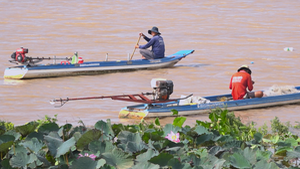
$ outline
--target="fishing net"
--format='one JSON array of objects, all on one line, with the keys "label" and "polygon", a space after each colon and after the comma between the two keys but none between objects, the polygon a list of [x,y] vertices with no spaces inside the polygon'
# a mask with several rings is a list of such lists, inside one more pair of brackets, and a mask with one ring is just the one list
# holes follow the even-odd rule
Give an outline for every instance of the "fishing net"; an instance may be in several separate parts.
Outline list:
[{"label": "fishing net", "polygon": [[295,87],[295,86],[288,85],[284,86],[273,85],[273,86],[269,88],[266,90],[264,90],[264,95],[266,96],[270,96],[283,95],[288,94],[299,93],[299,92]]},{"label": "fishing net", "polygon": [[[197,104],[201,104],[210,103],[210,100],[206,99],[202,97],[196,96],[192,96],[186,99],[181,100],[179,101],[179,105],[184,105]],[[183,95],[182,94],[181,98],[187,97]]]}]

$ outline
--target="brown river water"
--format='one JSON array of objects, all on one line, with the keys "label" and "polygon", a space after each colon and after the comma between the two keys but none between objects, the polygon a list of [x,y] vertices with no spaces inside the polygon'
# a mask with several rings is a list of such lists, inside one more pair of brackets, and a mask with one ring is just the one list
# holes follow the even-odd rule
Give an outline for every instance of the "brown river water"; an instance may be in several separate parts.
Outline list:
[{"label": "brown river water", "polygon": [[[298,70],[300,62],[300,5],[299,0],[288,0],[284,1],[276,0],[204,0],[200,1],[192,0],[181,1],[177,0],[156,0],[152,1],[126,0],[99,1],[93,0],[82,1],[32,0],[0,0],[0,9],[0,119],[20,125],[30,121],[40,119],[47,115],[51,116],[58,115],[59,123],[63,124],[67,122],[75,124],[81,119],[86,125],[92,125],[99,120],[111,119],[113,123],[133,124],[137,121],[118,119],[118,113],[121,108],[135,103],[109,100],[95,100],[70,102],[60,108],[55,108],[49,104],[49,100],[60,97],[98,96],[103,95],[130,94],[152,91],[150,84],[151,78],[164,78],[173,80],[175,90],[171,97],[175,98],[192,93],[196,96],[204,96],[230,93],[228,87],[231,76],[242,64],[248,64],[252,70],[252,77],[255,81],[254,90],[263,90],[275,84],[300,86],[300,80]],[[13,52],[21,46],[29,48],[28,56],[37,57],[61,57],[72,56],[75,51],[86,61],[104,60],[107,52],[110,60],[118,60],[127,59],[128,53],[132,53],[140,31],[146,34],[153,26],[157,26],[162,34],[166,45],[166,56],[183,49],[194,49],[195,52],[179,62],[174,68],[167,69],[112,73],[93,76],[81,76],[24,80],[7,80],[3,78],[5,68],[13,65],[7,61]],[[260,125],[268,122],[276,116],[282,121],[300,121],[299,104],[285,106],[234,112],[245,122],[253,121]],[[196,120],[208,120],[208,114],[187,117],[186,125],[194,124]],[[171,123],[174,117],[160,119],[162,124]],[[294,47],[293,53],[284,51],[284,47]],[[141,58],[137,50],[133,58]],[[145,40],[141,40],[139,44],[145,44]]]}]

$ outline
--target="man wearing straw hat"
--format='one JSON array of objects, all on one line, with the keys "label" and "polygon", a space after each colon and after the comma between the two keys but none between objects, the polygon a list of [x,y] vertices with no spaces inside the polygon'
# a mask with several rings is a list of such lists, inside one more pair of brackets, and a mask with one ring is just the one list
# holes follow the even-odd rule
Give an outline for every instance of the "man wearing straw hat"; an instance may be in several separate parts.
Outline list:
[{"label": "man wearing straw hat", "polygon": [[[141,36],[143,36],[143,37],[148,43],[144,45],[136,45],[135,48],[139,48],[143,59],[154,59],[163,58],[165,55],[165,47],[163,39],[160,35],[161,35],[157,27],[154,26],[151,30],[148,30],[148,33],[152,35],[154,37],[150,38],[149,38],[142,33],[138,34]],[[146,49],[150,47],[151,47],[152,45],[152,50]]]},{"label": "man wearing straw hat", "polygon": [[230,83],[229,88],[232,89],[232,96],[234,100],[237,100],[249,98],[260,98],[263,96],[263,92],[261,91],[251,92],[253,89],[254,80],[253,82],[251,76],[252,71],[250,70],[249,66],[245,65],[242,65],[232,77]]}]

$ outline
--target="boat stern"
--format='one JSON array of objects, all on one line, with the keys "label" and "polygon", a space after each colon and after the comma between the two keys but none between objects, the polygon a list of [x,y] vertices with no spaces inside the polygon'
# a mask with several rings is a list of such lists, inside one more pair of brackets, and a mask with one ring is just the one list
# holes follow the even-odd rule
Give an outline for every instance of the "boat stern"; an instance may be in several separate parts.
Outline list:
[{"label": "boat stern", "polygon": [[10,68],[6,68],[4,74],[4,78],[7,79],[21,79],[25,76],[28,71],[28,69],[27,68],[15,67],[8,67]]},{"label": "boat stern", "polygon": [[147,110],[141,110],[133,109],[126,107],[124,109],[123,107],[119,113],[119,118],[126,119],[142,119],[146,117],[148,113]]}]

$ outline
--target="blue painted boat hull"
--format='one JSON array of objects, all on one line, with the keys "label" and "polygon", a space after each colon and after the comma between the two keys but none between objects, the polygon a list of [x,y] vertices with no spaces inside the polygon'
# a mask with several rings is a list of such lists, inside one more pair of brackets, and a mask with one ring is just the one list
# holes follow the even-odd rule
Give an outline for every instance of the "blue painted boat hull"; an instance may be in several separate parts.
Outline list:
[{"label": "blue painted boat hull", "polygon": [[[221,98],[226,97],[228,98],[231,97],[231,94],[203,97],[211,101],[210,103],[199,104],[179,105],[179,102],[174,102],[155,104],[150,105],[146,104],[142,104],[133,106],[129,106],[122,109],[119,114],[119,118],[139,118],[139,119],[147,117],[163,117],[172,116],[171,110],[174,109],[178,111],[178,114],[183,116],[188,115],[195,115],[207,113],[212,109],[219,108],[226,108],[231,111],[251,109],[260,108],[264,108],[274,106],[278,106],[292,104],[296,104],[300,103],[300,93],[291,94],[272,96],[258,98],[239,100],[221,101],[217,101]],[[300,86],[295,88],[299,91],[300,90]]]},{"label": "blue painted boat hull", "polygon": [[87,62],[80,64],[70,64],[66,65],[62,64],[53,64],[29,66],[18,66],[10,67],[5,69],[4,78],[11,79],[20,79],[41,78],[52,77],[67,76],[84,75],[104,73],[114,71],[122,71],[126,70],[126,71],[142,69],[155,69],[171,67],[173,66],[183,58],[190,54],[194,53],[194,50],[182,50],[178,52],[161,59],[147,60],[143,59],[133,60],[105,61],[91,62]]}]

